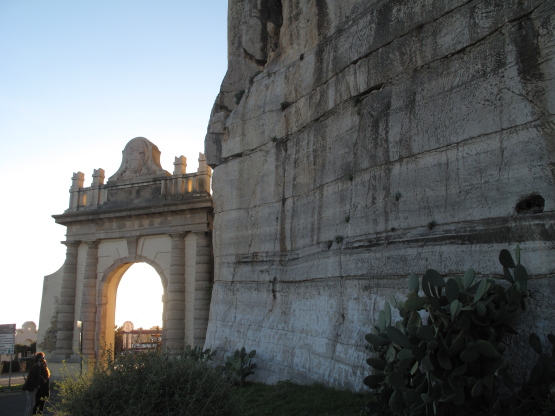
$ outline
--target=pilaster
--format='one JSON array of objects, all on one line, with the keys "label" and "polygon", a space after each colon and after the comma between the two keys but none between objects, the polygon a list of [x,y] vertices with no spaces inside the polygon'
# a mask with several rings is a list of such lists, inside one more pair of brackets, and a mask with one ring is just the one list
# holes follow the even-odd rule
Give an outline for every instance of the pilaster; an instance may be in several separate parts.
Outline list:
[{"label": "pilaster", "polygon": [[205,232],[195,233],[197,238],[196,243],[195,287],[194,306],[194,346],[204,346],[208,322],[212,289],[213,277],[211,233]]},{"label": "pilaster", "polygon": [[95,352],[96,312],[97,310],[96,302],[97,294],[97,276],[98,254],[99,241],[87,241],[87,250],[84,274],[81,309],[82,333],[82,346],[83,354],[89,361],[94,363],[96,361]]},{"label": "pilaster", "polygon": [[167,291],[167,303],[165,336],[166,346],[172,353],[179,354],[183,353],[184,345],[185,315],[185,240],[184,242],[185,233],[170,234],[172,239],[170,265],[170,270]]},{"label": "pilaster", "polygon": [[75,326],[75,303],[77,274],[78,252],[80,241],[65,241],[61,243],[66,245],[66,258],[64,264],[58,312],[58,322],[56,344],[56,349],[52,356],[52,361],[60,361],[67,358],[72,352],[72,347],[73,333]]}]

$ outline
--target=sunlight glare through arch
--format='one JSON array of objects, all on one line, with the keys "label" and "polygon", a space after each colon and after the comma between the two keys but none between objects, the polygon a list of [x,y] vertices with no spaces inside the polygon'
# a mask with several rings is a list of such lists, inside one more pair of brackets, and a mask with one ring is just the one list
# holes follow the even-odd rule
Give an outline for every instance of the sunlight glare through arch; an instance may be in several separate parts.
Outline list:
[{"label": "sunlight glare through arch", "polygon": [[163,289],[160,277],[153,267],[145,263],[135,263],[125,273],[120,282],[117,290],[115,320],[116,327],[120,327],[125,321],[129,321],[133,322],[135,328],[139,328],[148,329],[154,326],[158,326],[162,327],[162,317],[163,305],[162,301]]}]

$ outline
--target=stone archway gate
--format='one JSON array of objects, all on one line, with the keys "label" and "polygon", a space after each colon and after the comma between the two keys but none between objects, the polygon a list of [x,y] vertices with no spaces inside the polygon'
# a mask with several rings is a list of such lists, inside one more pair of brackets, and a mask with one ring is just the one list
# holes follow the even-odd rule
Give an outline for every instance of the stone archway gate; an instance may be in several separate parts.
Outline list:
[{"label": "stone archway gate", "polygon": [[[139,137],[130,141],[123,151],[123,159],[119,170],[104,183],[104,169],[94,170],[91,187],[83,187],[84,175],[80,172],[73,174],[69,207],[63,214],[54,216],[56,223],[67,226],[65,263],[59,271],[45,278],[41,311],[41,326],[48,329],[55,345],[51,362],[80,362],[79,350],[81,345],[83,357],[92,362],[98,360],[101,349],[114,344],[115,299],[118,284],[126,270],[134,263],[143,262],[150,264],[160,275],[163,288],[163,346],[179,355],[186,344],[204,346],[213,277],[212,271],[211,238],[213,205],[210,190],[211,171],[203,155],[199,153],[199,167],[196,173],[186,173],[186,160],[183,156],[175,158],[173,175],[160,167],[160,150],[145,138]],[[39,337],[39,343],[49,336],[43,332]]]}]

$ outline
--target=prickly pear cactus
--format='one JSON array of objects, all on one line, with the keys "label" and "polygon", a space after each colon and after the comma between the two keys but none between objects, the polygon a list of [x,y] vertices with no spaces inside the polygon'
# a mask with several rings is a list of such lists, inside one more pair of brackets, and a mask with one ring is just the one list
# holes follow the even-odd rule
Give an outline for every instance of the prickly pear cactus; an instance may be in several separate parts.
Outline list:
[{"label": "prickly pear cactus", "polygon": [[[506,334],[516,333],[511,326],[511,316],[522,308],[525,295],[528,277],[526,270],[520,263],[520,248],[516,247],[516,264],[508,250],[502,250],[499,259],[502,266],[506,283],[502,284],[491,279],[477,279],[473,269],[467,270],[464,275],[445,279],[436,271],[429,268],[420,280],[414,273],[408,279],[409,293],[406,300],[389,299],[378,316],[378,321],[371,332],[365,336],[373,355],[366,360],[373,373],[365,378],[364,383],[373,390],[374,400],[369,403],[369,410],[376,413],[408,416],[431,415],[465,415],[473,413],[497,414],[502,407],[497,392],[500,381],[510,383],[506,372],[507,362],[503,355],[502,341]],[[396,322],[392,322],[392,308],[397,309],[401,319]]]},{"label": "prickly pear cactus", "polygon": [[253,350],[247,353],[244,347],[240,350],[236,350],[232,356],[227,357],[226,362],[226,368],[233,377],[235,382],[241,386],[243,385],[247,377],[254,374],[254,369],[256,365],[252,360],[256,354],[256,350]]},{"label": "prickly pear cactus", "polygon": [[210,349],[203,350],[202,347],[198,346],[193,347],[189,345],[186,345],[185,350],[185,356],[195,361],[203,362],[207,362],[212,361],[216,353],[217,352]]}]

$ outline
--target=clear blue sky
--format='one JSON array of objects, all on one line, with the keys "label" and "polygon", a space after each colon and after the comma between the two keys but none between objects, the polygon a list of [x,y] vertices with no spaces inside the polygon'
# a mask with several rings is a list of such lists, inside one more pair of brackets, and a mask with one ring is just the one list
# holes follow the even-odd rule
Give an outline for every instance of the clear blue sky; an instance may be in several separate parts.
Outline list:
[{"label": "clear blue sky", "polygon": [[[227,0],[196,1],[184,0],[0,0],[0,176],[3,185],[1,210],[3,222],[0,252],[2,267],[0,282],[0,324],[15,323],[19,326],[30,319],[38,324],[43,277],[54,272],[64,263],[65,247],[59,243],[64,239],[65,228],[54,223],[50,215],[62,213],[68,206],[72,172],[85,172],[85,186],[90,185],[93,169],[104,168],[108,177],[115,173],[121,162],[121,151],[130,139],[142,135],[160,148],[162,167],[172,172],[174,156],[186,155],[190,172],[197,169],[198,152],[204,152],[203,142],[211,109],[227,67]],[[143,305],[150,301],[140,293],[135,295]]]}]

